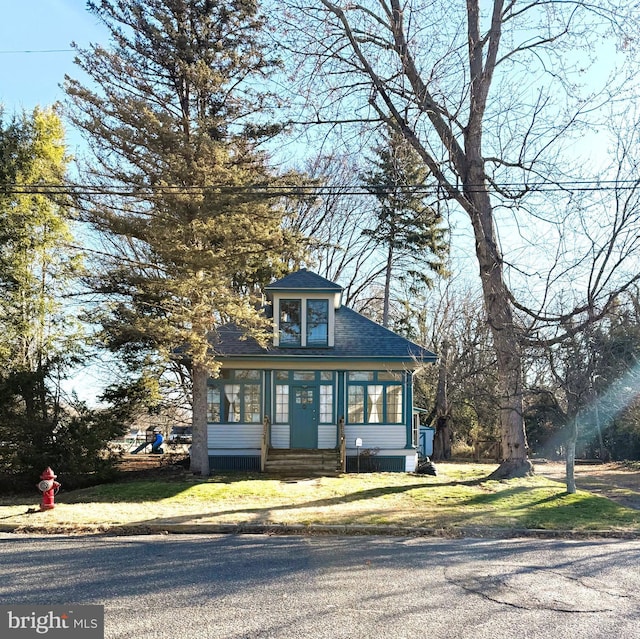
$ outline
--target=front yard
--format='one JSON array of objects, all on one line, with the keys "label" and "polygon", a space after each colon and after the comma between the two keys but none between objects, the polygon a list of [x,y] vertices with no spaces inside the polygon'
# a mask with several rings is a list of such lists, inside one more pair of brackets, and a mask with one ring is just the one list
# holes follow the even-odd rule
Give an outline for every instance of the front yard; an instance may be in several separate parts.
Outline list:
[{"label": "front yard", "polygon": [[563,483],[542,475],[503,482],[485,480],[495,465],[440,463],[437,476],[390,473],[358,474],[298,480],[270,479],[260,475],[230,474],[201,479],[187,476],[175,479],[156,478],[108,484],[57,494],[55,510],[39,512],[39,496],[3,499],[0,511],[0,524],[4,530],[55,532],[94,532],[142,529],[146,526],[201,526],[205,524],[246,525],[388,526],[458,535],[470,531],[501,531],[529,529],[550,531],[609,532],[640,534],[640,511],[625,507],[600,495],[582,491],[574,495],[567,494]]}]

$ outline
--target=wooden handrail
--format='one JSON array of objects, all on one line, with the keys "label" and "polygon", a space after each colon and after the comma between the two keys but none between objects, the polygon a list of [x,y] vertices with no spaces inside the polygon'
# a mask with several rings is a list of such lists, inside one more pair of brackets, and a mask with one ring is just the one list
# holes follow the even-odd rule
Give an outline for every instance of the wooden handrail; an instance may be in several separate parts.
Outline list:
[{"label": "wooden handrail", "polygon": [[344,474],[346,471],[346,445],[345,426],[344,417],[340,417],[338,423],[339,440],[340,462],[341,470]]},{"label": "wooden handrail", "polygon": [[264,472],[265,468],[269,445],[269,419],[266,415],[263,420],[263,428],[261,448],[261,472]]}]

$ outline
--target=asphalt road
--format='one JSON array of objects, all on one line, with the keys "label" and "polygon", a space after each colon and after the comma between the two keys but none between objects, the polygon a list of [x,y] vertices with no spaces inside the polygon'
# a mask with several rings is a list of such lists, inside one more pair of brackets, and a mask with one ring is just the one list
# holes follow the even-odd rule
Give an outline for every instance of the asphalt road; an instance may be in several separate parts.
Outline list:
[{"label": "asphalt road", "polygon": [[357,537],[297,537],[176,535],[128,537],[34,537],[0,534],[0,604],[104,604],[106,639],[198,638],[208,639],[271,638],[338,639],[462,638],[557,639],[637,639],[640,635],[640,542],[619,540],[512,540]]}]

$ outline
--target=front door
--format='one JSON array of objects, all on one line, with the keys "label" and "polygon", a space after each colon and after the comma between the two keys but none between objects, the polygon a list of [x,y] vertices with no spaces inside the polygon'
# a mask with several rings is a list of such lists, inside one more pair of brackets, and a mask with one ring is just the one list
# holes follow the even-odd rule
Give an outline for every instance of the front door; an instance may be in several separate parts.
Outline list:
[{"label": "front door", "polygon": [[317,392],[315,386],[293,386],[291,400],[292,404],[291,408],[290,445],[291,448],[305,448],[312,449],[317,448],[318,434],[318,421]]}]

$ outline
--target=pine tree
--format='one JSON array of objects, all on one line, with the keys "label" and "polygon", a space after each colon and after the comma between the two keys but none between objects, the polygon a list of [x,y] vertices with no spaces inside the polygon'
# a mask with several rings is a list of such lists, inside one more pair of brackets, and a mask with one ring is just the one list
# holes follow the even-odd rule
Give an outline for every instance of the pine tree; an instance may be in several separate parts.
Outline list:
[{"label": "pine tree", "polygon": [[219,325],[231,320],[259,338],[265,336],[266,326],[251,294],[275,275],[281,274],[295,245],[282,229],[283,208],[276,199],[258,195],[278,182],[260,145],[281,129],[268,121],[269,106],[275,97],[258,91],[260,81],[276,70],[278,63],[260,42],[263,21],[253,0],[101,0],[88,5],[110,32],[110,48],[96,46],[78,53],[77,62],[92,84],[66,78],[72,120],[86,135],[96,156],[82,179],[96,189],[80,203],[86,217],[109,243],[108,258],[92,283],[96,291],[110,298],[109,313],[101,317],[109,348],[125,350],[129,356],[160,356],[168,362],[179,357],[189,362],[192,383],[193,441],[191,467],[194,472],[208,473],[206,430],[206,378],[217,369],[211,341]]},{"label": "pine tree", "polygon": [[419,286],[431,286],[433,274],[446,275],[445,260],[448,250],[448,244],[441,214],[425,201],[425,182],[428,177],[428,170],[412,148],[397,131],[389,127],[383,131],[380,142],[375,148],[375,157],[372,161],[375,167],[363,175],[367,190],[377,199],[376,228],[363,231],[383,246],[386,256],[383,317],[382,323],[386,328],[389,324],[389,314],[392,278],[397,271],[403,271],[403,275]]}]

